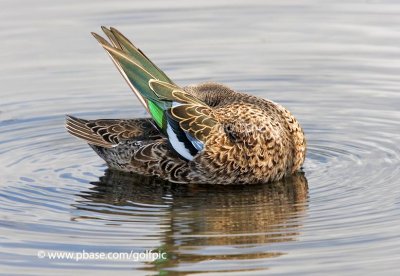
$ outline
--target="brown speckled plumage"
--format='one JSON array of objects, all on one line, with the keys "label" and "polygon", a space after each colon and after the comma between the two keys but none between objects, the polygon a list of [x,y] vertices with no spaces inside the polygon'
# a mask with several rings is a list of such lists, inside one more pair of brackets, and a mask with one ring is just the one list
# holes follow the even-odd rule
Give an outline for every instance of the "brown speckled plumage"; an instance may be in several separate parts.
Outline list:
[{"label": "brown speckled plumage", "polygon": [[[112,120],[97,120],[89,121],[68,116],[66,127],[70,133],[87,141],[98,154],[106,161],[110,168],[147,175],[155,175],[168,181],[182,183],[239,184],[251,184],[279,180],[299,170],[304,161],[306,149],[306,143],[303,131],[294,116],[282,106],[274,102],[234,91],[223,85],[215,83],[207,83],[180,88],[169,80],[148,77],[148,85],[151,90],[140,93],[139,97],[154,119]],[[179,130],[186,135],[196,148],[193,158],[186,158],[177,147],[181,140],[173,139],[167,129],[171,120]],[[159,120],[153,114],[151,104],[146,100],[155,98],[158,105],[163,106],[164,114]],[[127,50],[123,46],[119,48],[117,44],[105,47],[105,42],[98,38],[109,53],[122,52],[121,57]],[[111,41],[118,41],[120,33],[113,28],[105,33],[110,37],[112,32]],[[145,60],[141,64],[146,64],[147,56]]]}]

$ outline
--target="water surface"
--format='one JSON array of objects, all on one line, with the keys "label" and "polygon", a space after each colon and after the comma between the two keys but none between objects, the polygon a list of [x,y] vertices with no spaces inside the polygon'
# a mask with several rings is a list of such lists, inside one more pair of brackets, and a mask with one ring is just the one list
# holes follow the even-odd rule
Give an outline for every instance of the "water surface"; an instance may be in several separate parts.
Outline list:
[{"label": "water surface", "polygon": [[[184,1],[34,1],[19,2],[4,0],[2,7],[0,90],[0,275],[68,275],[82,273],[105,275],[116,273],[123,275],[168,275],[212,272],[213,275],[318,274],[398,274],[400,258],[400,110],[400,4],[396,1]],[[281,103],[296,116],[304,128],[308,142],[308,152],[303,173],[276,184],[239,187],[182,186],[165,183],[151,178],[133,177],[107,171],[103,161],[84,143],[68,135],[64,129],[64,113],[88,118],[131,118],[144,116],[145,112],[89,32],[99,30],[100,25],[115,26],[127,35],[177,83],[183,85],[211,80],[224,83],[236,89]],[[167,260],[152,262],[81,260],[52,260],[36,257],[39,250],[56,251],[143,252],[147,250],[158,250],[169,253]]]}]

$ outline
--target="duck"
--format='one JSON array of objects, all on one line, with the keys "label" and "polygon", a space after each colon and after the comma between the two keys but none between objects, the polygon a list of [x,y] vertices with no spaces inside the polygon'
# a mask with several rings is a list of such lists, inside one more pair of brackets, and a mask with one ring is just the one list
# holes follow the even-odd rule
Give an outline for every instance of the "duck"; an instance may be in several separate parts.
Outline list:
[{"label": "duck", "polygon": [[148,113],[150,117],[129,119],[101,119],[89,120],[66,115],[66,130],[72,135],[85,141],[107,164],[109,169],[147,176],[151,176],[173,183],[219,184],[217,185],[269,183],[289,177],[302,169],[306,153],[306,141],[304,132],[296,118],[283,106],[272,101],[234,90],[223,84],[209,82],[181,87],[174,82],[138,48],[118,30],[112,27],[108,28],[103,26],[102,29],[108,40],[95,33],[91,33],[107,53],[129,86]]}]

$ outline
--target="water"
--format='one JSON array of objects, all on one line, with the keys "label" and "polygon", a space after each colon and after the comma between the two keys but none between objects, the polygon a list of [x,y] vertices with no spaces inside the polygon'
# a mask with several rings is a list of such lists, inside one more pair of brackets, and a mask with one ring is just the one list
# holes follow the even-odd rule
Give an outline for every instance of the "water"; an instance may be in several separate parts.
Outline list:
[{"label": "water", "polygon": [[[135,275],[168,275],[210,272],[214,275],[317,274],[398,274],[400,270],[400,149],[400,92],[400,3],[396,1],[180,1],[28,1],[18,2],[3,0],[1,9],[0,128],[0,275],[74,275],[80,273],[107,275],[112,273]],[[176,82],[183,85],[209,80],[222,82],[236,89],[277,101],[291,110],[302,124],[308,139],[308,153],[304,168],[305,174],[275,185],[236,187],[181,186],[107,172],[103,161],[85,144],[67,134],[63,127],[65,113],[88,118],[117,118],[140,117],[146,114],[89,31],[99,31],[99,25],[116,26],[136,43]],[[36,257],[38,251],[143,252],[147,250],[160,250],[169,254],[166,260],[154,262],[123,260],[52,260]]]}]

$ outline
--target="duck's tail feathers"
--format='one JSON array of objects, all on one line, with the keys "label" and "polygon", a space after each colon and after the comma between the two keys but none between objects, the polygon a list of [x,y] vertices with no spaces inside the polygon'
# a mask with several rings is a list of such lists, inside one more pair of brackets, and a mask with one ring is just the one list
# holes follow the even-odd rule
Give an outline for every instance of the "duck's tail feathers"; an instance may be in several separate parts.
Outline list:
[{"label": "duck's tail feathers", "polygon": [[68,132],[75,136],[84,140],[91,145],[96,145],[101,147],[112,148],[125,141],[130,140],[144,141],[160,139],[162,135],[156,127],[155,127],[151,118],[121,119],[108,119],[86,120],[67,115],[65,125]]},{"label": "duck's tail feathers", "polygon": [[71,116],[72,115],[66,115],[66,122],[65,126],[68,132],[78,138],[85,140],[89,144],[107,148],[110,148],[114,145],[111,143],[106,141],[102,136],[95,132],[87,125],[89,121]]}]

